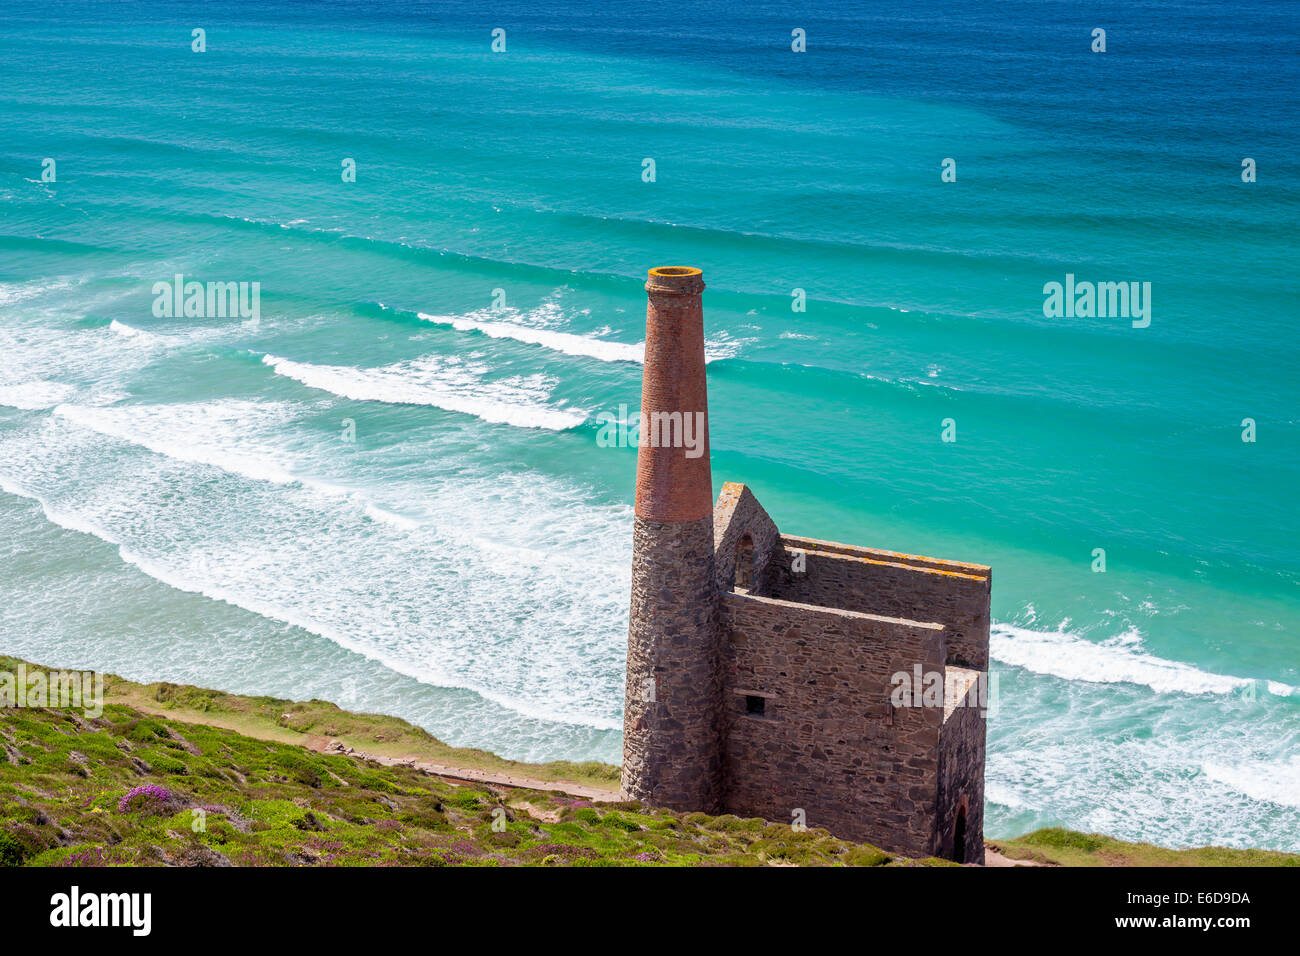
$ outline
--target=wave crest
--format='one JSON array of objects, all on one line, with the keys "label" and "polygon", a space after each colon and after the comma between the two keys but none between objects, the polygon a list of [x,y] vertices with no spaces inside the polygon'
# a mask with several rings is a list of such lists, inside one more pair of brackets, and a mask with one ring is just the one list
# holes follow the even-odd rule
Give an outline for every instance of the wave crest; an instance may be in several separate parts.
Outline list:
[{"label": "wave crest", "polygon": [[261,360],[278,374],[294,379],[307,386],[353,400],[429,406],[477,417],[489,423],[561,431],[579,426],[587,420],[588,413],[578,409],[558,407],[548,404],[549,390],[537,376],[526,379],[486,380],[481,373],[487,369],[470,365],[460,360],[431,357],[368,369],[346,366],[316,365],[267,354]]},{"label": "wave crest", "polygon": [[[1066,680],[1094,683],[1128,683],[1147,686],[1158,693],[1211,694],[1224,695],[1241,691],[1256,683],[1253,679],[1207,672],[1187,663],[1162,659],[1143,650],[1140,633],[1133,627],[1103,642],[1094,642],[1066,629],[1065,623],[1057,631],[1041,631],[995,621],[991,629],[991,655],[997,661]],[[1268,691],[1282,697],[1291,694],[1293,689],[1277,682],[1267,682]]]}]

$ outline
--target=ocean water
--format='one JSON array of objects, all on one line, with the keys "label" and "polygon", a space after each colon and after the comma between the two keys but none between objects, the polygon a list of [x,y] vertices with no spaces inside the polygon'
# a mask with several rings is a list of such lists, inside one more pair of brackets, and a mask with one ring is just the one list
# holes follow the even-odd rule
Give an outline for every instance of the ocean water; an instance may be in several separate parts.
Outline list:
[{"label": "ocean water", "polygon": [[[523,759],[619,759],[635,450],[597,446],[596,415],[638,405],[645,268],[668,263],[704,268],[715,482],[745,480],[787,532],[992,564],[998,709],[989,726],[987,833],[1000,837],[1051,823],[1177,846],[1208,843],[1300,850],[1300,363],[1297,359],[1297,19],[1285,3],[772,4],[538,3],[69,2],[50,10],[10,2],[0,13],[0,650],[45,662],[401,714],[448,741]],[[1151,283],[1149,328],[1122,317],[1045,317],[1043,286],[1073,273],[1080,281]],[[260,283],[258,319],[156,316],[154,285],[186,280]],[[1090,52],[1094,27],[1107,30],[1107,52]],[[807,53],[790,51],[792,29],[806,30]]]}]

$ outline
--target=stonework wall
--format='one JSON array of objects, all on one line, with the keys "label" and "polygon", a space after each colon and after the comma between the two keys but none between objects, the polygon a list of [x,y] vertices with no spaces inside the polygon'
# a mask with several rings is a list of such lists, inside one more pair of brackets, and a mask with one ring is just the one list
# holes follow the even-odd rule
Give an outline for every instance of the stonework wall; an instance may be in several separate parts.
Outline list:
[{"label": "stonework wall", "polygon": [[[809,827],[821,826],[842,837],[869,842],[902,854],[924,856],[933,853],[943,708],[890,708],[891,675],[919,664],[927,671],[943,669],[946,652],[942,626],[885,618],[826,608],[801,606],[769,598],[732,592],[721,595],[724,732],[724,808],[733,813],[789,822],[795,809],[804,809]],[[763,715],[748,713],[747,696],[763,696]]]},{"label": "stonework wall", "polygon": [[978,673],[968,671],[972,685],[963,696],[960,705],[951,710],[943,725],[939,749],[938,792],[936,810],[936,855],[949,859],[957,859],[953,852],[958,813],[965,812],[965,854],[958,862],[984,864],[983,826],[986,720],[980,707]]},{"label": "stonework wall", "polygon": [[685,522],[652,521],[638,516],[634,520],[633,566],[624,722],[623,789],[629,798],[672,809],[717,813],[722,803],[722,756],[720,636],[713,554],[713,517]]},{"label": "stonework wall", "polygon": [[719,592],[731,591],[736,580],[742,540],[748,536],[751,546],[750,590],[754,593],[766,593],[775,563],[770,559],[780,552],[780,535],[776,525],[748,488],[741,484],[728,482],[724,484],[714,511],[715,566]]},{"label": "stonework wall", "polygon": [[[983,862],[983,788],[985,721],[978,706],[979,678],[987,666],[989,571],[984,567],[783,535],[746,486],[727,483],[710,517],[687,521],[652,520],[637,507],[624,733],[623,787],[627,797],[674,809],[728,812],[790,824],[801,809],[807,825],[909,856],[955,856],[958,816],[964,817],[964,862]],[[944,674],[944,706],[892,706],[893,674],[913,674],[916,666]]]},{"label": "stonework wall", "polygon": [[[783,535],[782,550],[773,556],[773,571],[767,582],[770,595],[788,601],[835,607],[898,618],[937,622],[945,626],[949,662],[978,669],[987,668],[991,575],[987,567],[856,548]],[[796,552],[803,554],[806,568],[802,573],[791,569]]]}]

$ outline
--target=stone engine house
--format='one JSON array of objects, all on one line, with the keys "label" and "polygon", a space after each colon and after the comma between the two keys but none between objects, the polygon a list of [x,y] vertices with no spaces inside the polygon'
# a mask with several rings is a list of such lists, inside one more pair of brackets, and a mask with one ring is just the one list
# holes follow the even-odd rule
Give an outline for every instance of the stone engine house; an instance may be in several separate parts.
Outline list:
[{"label": "stone engine house", "polygon": [[[783,535],[747,487],[727,482],[714,503],[708,444],[701,270],[665,266],[649,271],[641,436],[638,451],[622,785],[627,797],[670,809],[751,816],[805,824],[907,856],[938,856],[967,863],[983,863],[985,727],[991,576],[988,567]],[[691,453],[676,440],[687,415],[706,424]],[[899,704],[900,685],[916,692]]]}]

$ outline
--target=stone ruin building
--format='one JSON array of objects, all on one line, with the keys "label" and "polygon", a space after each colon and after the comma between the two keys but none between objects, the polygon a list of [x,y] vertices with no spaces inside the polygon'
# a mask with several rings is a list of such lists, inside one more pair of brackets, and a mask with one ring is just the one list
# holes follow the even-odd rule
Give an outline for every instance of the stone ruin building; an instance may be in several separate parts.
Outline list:
[{"label": "stone ruin building", "polygon": [[[650,433],[639,438],[635,503],[633,568],[624,725],[623,792],[630,799],[681,811],[733,814],[816,827],[902,855],[982,863],[986,701],[990,614],[990,567],[784,535],[746,485],[726,482],[714,503],[709,453],[701,269],[663,266],[650,270],[641,416]],[[703,415],[703,452],[688,453],[675,438],[685,416]],[[931,691],[900,698],[900,689],[919,677]]]}]

